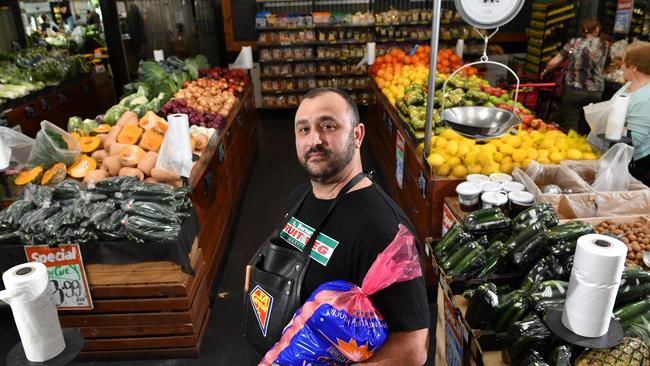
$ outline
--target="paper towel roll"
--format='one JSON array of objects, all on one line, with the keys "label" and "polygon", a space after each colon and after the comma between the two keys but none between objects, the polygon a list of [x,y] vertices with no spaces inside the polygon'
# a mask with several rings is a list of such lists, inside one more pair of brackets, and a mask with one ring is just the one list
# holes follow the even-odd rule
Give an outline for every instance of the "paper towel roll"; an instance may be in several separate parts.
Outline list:
[{"label": "paper towel roll", "polygon": [[584,337],[599,337],[607,333],[617,292],[619,287],[627,253],[627,246],[615,238],[598,234],[587,234],[578,239],[575,255],[562,317],[562,324],[573,332]]},{"label": "paper towel roll", "polygon": [[614,99],[613,104],[610,110],[607,122],[605,137],[610,140],[620,140],[622,135],[625,124],[629,102],[629,97],[625,95],[620,95]]},{"label": "paper towel roll", "polygon": [[156,163],[156,167],[176,174],[185,177],[189,177],[192,169],[192,153],[189,128],[189,123],[187,114],[174,114],[167,116],[168,126],[164,139],[161,145]]},{"label": "paper towel roll", "polygon": [[54,358],[66,348],[56,308],[53,301],[48,281],[47,269],[42,263],[32,262],[13,267],[4,273],[2,277],[6,290],[0,291],[0,299],[10,304],[26,357],[30,362],[43,362]]},{"label": "paper towel roll", "polygon": [[251,46],[244,46],[241,50],[235,61],[232,66],[232,68],[247,69],[252,69],[254,65],[253,64],[253,55]]},{"label": "paper towel roll", "polygon": [[374,42],[368,42],[366,45],[367,49],[366,50],[367,61],[367,65],[372,65],[375,63],[376,53],[376,43]]}]

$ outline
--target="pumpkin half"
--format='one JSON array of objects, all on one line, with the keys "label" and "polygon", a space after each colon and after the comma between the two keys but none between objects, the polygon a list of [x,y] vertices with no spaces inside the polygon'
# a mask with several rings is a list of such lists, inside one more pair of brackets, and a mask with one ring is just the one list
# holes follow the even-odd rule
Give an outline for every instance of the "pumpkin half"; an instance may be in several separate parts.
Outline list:
[{"label": "pumpkin half", "polygon": [[88,136],[86,137],[81,137],[79,140],[81,151],[83,153],[89,153],[94,151],[99,148],[101,144],[101,140],[99,137],[93,136],[92,137]]},{"label": "pumpkin half", "polygon": [[78,179],[84,178],[87,172],[91,171],[96,169],[97,165],[96,161],[90,157],[86,155],[80,155],[75,161],[72,165],[68,168],[67,173],[71,176]]},{"label": "pumpkin half", "polygon": [[29,170],[21,172],[16,178],[15,183],[17,185],[24,185],[30,183],[37,183],[41,177],[43,173],[44,169],[42,166],[37,166]]},{"label": "pumpkin half", "polygon": [[54,165],[44,173],[41,182],[42,185],[53,184],[57,184],[61,182],[65,179],[67,172],[66,165],[63,163],[58,163]]}]

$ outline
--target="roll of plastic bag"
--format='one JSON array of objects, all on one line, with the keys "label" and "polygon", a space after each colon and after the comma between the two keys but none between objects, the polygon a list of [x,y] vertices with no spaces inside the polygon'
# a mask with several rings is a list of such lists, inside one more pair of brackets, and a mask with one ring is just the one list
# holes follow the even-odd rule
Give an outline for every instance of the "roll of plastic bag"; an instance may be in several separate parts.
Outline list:
[{"label": "roll of plastic bag", "polygon": [[186,178],[190,176],[192,165],[192,150],[190,141],[190,137],[188,117],[186,114],[172,114],[167,117],[168,123],[168,128],[161,146],[156,164],[156,168],[162,169],[168,172],[173,173]]},{"label": "roll of plastic bag", "polygon": [[45,362],[59,355],[65,348],[65,343],[56,308],[51,295],[46,266],[37,262],[30,262],[13,267],[4,273],[2,277],[6,290],[0,291],[0,299],[10,305],[20,337],[26,358],[33,362]]},{"label": "roll of plastic bag", "polygon": [[578,239],[575,255],[562,317],[562,324],[576,334],[585,337],[600,337],[607,333],[617,293],[620,283],[627,251],[627,246],[617,239],[605,235],[595,234],[587,234]]}]

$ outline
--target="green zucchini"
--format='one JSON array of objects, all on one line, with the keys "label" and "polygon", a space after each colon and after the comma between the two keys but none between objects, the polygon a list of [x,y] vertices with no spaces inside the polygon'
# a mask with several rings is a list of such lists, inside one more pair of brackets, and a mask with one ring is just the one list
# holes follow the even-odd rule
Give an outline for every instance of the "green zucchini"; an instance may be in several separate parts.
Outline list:
[{"label": "green zucchini", "polygon": [[496,273],[500,271],[505,267],[508,262],[508,249],[503,242],[500,247],[500,251],[488,254],[486,250],[487,257],[483,269],[478,273],[476,277],[480,279],[485,278],[490,275]]},{"label": "green zucchini", "polygon": [[441,265],[444,270],[448,271],[452,269],[462,261],[471,251],[480,246],[474,241],[470,242],[470,243],[463,245],[455,252],[445,261]]},{"label": "green zucchini", "polygon": [[553,350],[549,358],[550,366],[570,366],[574,365],[571,362],[573,351],[573,347],[569,345],[560,345]]},{"label": "green zucchini", "polygon": [[459,263],[450,270],[449,275],[453,277],[462,276],[470,277],[477,272],[482,268],[485,262],[485,249],[478,244],[477,247],[473,248]]},{"label": "green zucchini", "polygon": [[616,298],[615,303],[616,306],[621,306],[646,297],[650,296],[650,283],[645,283],[635,286],[628,284],[624,286],[619,287]]},{"label": "green zucchini", "polygon": [[550,350],[552,338],[552,334],[539,317],[531,314],[521,321],[514,322],[508,330],[503,342],[504,347],[502,350],[502,358],[506,363],[515,364],[525,358],[526,354],[532,350],[544,355],[548,354]]},{"label": "green zucchini", "polygon": [[595,232],[591,225],[581,221],[576,221],[556,226],[550,229],[546,233],[546,240],[548,245],[563,241],[571,241],[576,240],[581,236]]},{"label": "green zucchini", "polygon": [[544,233],[546,230],[545,224],[538,222],[531,225],[524,230],[517,234],[508,244],[508,248],[512,251],[530,241],[537,236]]},{"label": "green zucchini", "polygon": [[641,314],[644,315],[650,311],[650,299],[646,298],[632,303],[630,303],[616,309],[614,312],[614,316],[618,319],[621,324],[625,324],[629,322],[637,316]]},{"label": "green zucchini", "polygon": [[522,212],[516,217],[513,220],[513,229],[515,232],[519,232],[531,225],[537,222],[544,222],[545,226],[550,227],[556,226],[558,224],[559,220],[553,207],[549,204],[542,204],[530,208]]},{"label": "green zucchini", "polygon": [[472,295],[468,302],[468,305],[465,317],[469,325],[473,329],[486,329],[490,321],[499,302],[496,285],[488,282],[481,285],[474,290],[473,289]]},{"label": "green zucchini", "polygon": [[[523,271],[529,269],[544,253],[545,247],[544,232],[545,228],[543,223],[540,222],[533,225],[520,234],[525,234],[526,240],[517,241],[516,247],[510,249],[510,258],[513,264]],[[532,233],[530,236],[529,228]],[[519,234],[515,239],[519,238]]]},{"label": "green zucchini", "polygon": [[495,316],[492,324],[495,331],[500,332],[505,332],[512,323],[521,319],[528,311],[528,301],[525,292],[521,290],[516,290],[504,295],[499,298],[499,305],[495,311]]},{"label": "green zucchini", "polygon": [[488,208],[486,209],[481,209],[473,212],[467,215],[464,220],[464,227],[472,234],[480,234],[498,231],[508,231],[511,225],[510,221],[499,208]]},{"label": "green zucchini", "polygon": [[529,350],[527,354],[523,358],[519,360],[515,360],[512,366],[550,366],[538,352],[533,350]]}]

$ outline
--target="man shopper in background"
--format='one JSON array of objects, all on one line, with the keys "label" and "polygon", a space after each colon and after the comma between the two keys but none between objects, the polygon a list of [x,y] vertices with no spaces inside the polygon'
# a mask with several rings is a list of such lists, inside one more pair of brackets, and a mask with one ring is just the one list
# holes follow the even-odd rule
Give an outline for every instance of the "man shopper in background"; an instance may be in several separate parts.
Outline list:
[{"label": "man shopper in background", "polygon": [[[276,334],[264,346],[255,320],[248,304],[246,318],[246,338],[258,354],[251,362],[256,363],[280,337],[281,331],[298,307],[322,284],[329,281],[342,280],[361,286],[366,273],[376,258],[395,238],[400,222],[415,233],[409,220],[399,207],[375,184],[362,174],[360,150],[366,127],[360,122],[357,107],[348,94],[337,89],[319,88],[306,94],[296,113],[295,120],[296,148],[298,159],[310,178],[310,184],[298,188],[290,195],[288,207],[294,207],[285,214],[285,221],[264,244],[251,263],[253,282],[259,284],[260,277],[269,277],[275,267],[281,273],[285,267],[293,267],[291,259],[301,252],[300,242],[291,237],[286,227],[316,228],[307,236],[324,235],[332,244],[326,256],[315,256],[312,251],[303,275],[296,277],[302,280],[296,284],[298,301],[286,309],[288,320],[277,316]],[[394,284],[371,296],[373,303],[384,317],[389,331],[388,339],[375,355],[364,363],[370,365],[422,365],[427,359],[429,316],[424,276],[409,281]],[[280,253],[294,252],[284,260],[274,260],[264,248],[276,247]],[[278,290],[272,306],[293,301],[281,297],[286,293]],[[274,320],[272,315],[269,321],[272,329]],[[278,252],[274,252],[273,257],[279,257]],[[250,301],[248,292],[246,302]]]},{"label": "man shopper in background", "polygon": [[542,77],[559,66],[567,58],[568,64],[564,77],[565,81],[560,110],[562,121],[562,126],[568,130],[572,129],[584,134],[589,131],[584,117],[583,107],[591,103],[600,102],[605,85],[604,76],[604,69],[607,58],[609,46],[607,42],[599,38],[600,28],[600,21],[595,17],[586,17],[582,24],[582,37],[571,39],[556,56],[549,61],[546,68],[542,73]]}]

